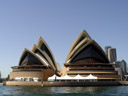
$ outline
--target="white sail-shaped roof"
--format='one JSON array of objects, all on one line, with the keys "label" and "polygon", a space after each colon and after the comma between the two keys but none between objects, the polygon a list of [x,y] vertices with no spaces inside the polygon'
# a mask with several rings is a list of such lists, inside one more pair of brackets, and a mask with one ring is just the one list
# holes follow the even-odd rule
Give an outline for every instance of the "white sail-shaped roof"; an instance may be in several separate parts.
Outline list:
[{"label": "white sail-shaped roof", "polygon": [[37,43],[37,45],[35,44],[32,48],[31,50],[25,49],[23,52],[19,61],[19,65],[21,66],[22,65],[28,64],[28,63],[25,62],[28,61],[26,62],[30,61],[29,62],[29,65],[33,64],[38,65],[36,64],[40,65],[42,64],[46,66],[51,68],[52,69],[56,72],[60,71],[61,69],[58,63],[57,64],[52,53],[49,47],[45,41],[44,41],[42,37],[40,37]]},{"label": "white sail-shaped roof", "polygon": [[37,47],[39,48],[43,51],[45,51],[51,60],[53,64],[56,69],[56,71],[60,71],[62,69],[58,69],[61,68],[57,66],[59,66],[56,62],[51,50],[47,44],[43,39],[44,38],[40,37],[37,43]]},{"label": "white sail-shaped roof", "polygon": [[77,47],[78,48],[77,46],[80,46],[82,44],[78,44],[82,42],[85,43],[85,41],[90,40],[91,40],[91,38],[85,30],[83,30],[80,35],[76,38],[71,47],[69,50],[68,54],[67,55],[65,63],[66,62],[70,59],[70,58],[73,53],[72,51]]},{"label": "white sail-shaped roof", "polygon": [[[46,63],[45,59],[41,59],[38,55],[35,54],[31,51],[27,49],[24,49],[24,50],[19,61],[19,65],[21,66],[23,61],[27,58],[24,58],[29,54],[32,56],[26,59],[30,59],[31,59],[31,62],[36,62],[36,61],[41,63],[43,65],[48,66],[47,61]],[[29,60],[29,61],[30,61],[30,60]]]},{"label": "white sail-shaped roof", "polygon": [[69,59],[68,60],[74,55],[74,53],[78,51],[79,49],[80,48],[84,45],[88,43],[89,39],[88,41],[88,38],[83,39],[73,50],[72,50],[68,56]]},{"label": "white sail-shaped roof", "polygon": [[31,50],[33,52],[38,55],[43,59],[45,59],[48,63],[49,67],[50,66],[55,70],[56,70],[54,65],[53,64],[53,63],[45,51],[43,51],[34,44]]},{"label": "white sail-shaped roof", "polygon": [[[74,61],[74,59],[78,54],[79,56],[78,55],[79,59],[79,60],[87,58],[94,58],[98,60],[102,60],[100,61],[104,63],[109,63],[109,61],[101,47],[93,40],[91,38],[85,30],[76,38],[76,39],[73,43],[70,49],[66,58],[66,62],[65,60],[66,63],[70,63]],[[77,60],[75,59],[77,62],[78,58],[77,57]],[[83,55],[82,53],[83,51]],[[81,57],[82,55],[82,59]],[[89,47],[90,46],[92,47]]]},{"label": "white sail-shaped roof", "polygon": [[[99,51],[96,51],[100,53],[96,53],[99,55],[99,54],[103,55],[101,56],[96,57],[103,60],[103,61],[108,63],[109,61],[101,47],[93,40],[91,40],[82,46],[74,53],[70,59],[71,62],[82,50],[90,45],[92,45]],[[91,54],[94,55],[95,55],[95,54]],[[86,54],[85,55],[86,57]]]}]

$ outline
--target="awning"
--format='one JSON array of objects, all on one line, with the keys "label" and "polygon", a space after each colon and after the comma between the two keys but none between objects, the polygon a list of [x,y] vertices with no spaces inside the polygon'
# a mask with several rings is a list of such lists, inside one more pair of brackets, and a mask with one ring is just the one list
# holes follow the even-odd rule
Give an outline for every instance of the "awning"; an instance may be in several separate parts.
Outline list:
[{"label": "awning", "polygon": [[90,76],[89,74],[86,78],[85,76],[84,79],[97,79],[97,77],[92,75],[91,73]]},{"label": "awning", "polygon": [[79,75],[77,75],[74,77],[72,78],[75,80],[83,80],[85,78],[83,77],[78,74]]},{"label": "awning", "polygon": [[59,77],[55,75],[55,74],[47,79],[49,80],[47,81],[53,81]]},{"label": "awning", "polygon": [[72,77],[71,77],[66,74],[66,75],[62,77],[59,77],[56,79],[61,80],[70,80],[74,78]]}]

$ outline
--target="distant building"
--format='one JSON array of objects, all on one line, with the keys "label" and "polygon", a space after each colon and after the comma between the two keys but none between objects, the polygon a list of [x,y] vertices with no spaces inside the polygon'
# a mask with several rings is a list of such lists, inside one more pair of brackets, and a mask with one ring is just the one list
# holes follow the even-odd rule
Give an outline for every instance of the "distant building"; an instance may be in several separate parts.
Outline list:
[{"label": "distant building", "polygon": [[120,68],[121,68],[124,75],[126,75],[127,73],[126,67],[127,69],[125,60],[122,60],[120,64]]},{"label": "distant building", "polygon": [[120,65],[121,61],[115,61],[115,64],[116,68],[120,68]]},{"label": "distant building", "polygon": [[128,75],[127,77],[126,74],[127,76],[127,62],[126,64],[125,60],[121,60],[123,61],[116,61],[115,64],[117,70],[118,68],[118,73],[121,77],[121,80],[125,81],[123,80],[127,80]]},{"label": "distant building", "polygon": [[117,48],[109,48],[108,51],[108,58],[111,63],[115,62],[117,60],[116,49]]},{"label": "distant building", "polygon": [[108,49],[112,47],[110,46],[105,46],[105,53],[108,58]]},{"label": "distant building", "polygon": [[1,78],[1,71],[0,73],[0,80]]}]

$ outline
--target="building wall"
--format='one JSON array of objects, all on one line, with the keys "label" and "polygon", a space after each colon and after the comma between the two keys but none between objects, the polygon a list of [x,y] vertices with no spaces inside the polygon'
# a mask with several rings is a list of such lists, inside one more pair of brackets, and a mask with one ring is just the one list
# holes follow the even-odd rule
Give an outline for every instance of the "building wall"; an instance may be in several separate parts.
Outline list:
[{"label": "building wall", "polygon": [[13,79],[15,79],[17,77],[36,77],[42,79],[43,79],[43,72],[41,71],[39,72],[10,72],[10,80]]},{"label": "building wall", "polygon": [[43,71],[43,81],[47,81],[48,77],[50,77],[54,75],[55,73],[56,72],[50,69],[41,70]]},{"label": "building wall", "polygon": [[39,72],[34,71],[30,72],[32,71],[26,72],[28,71],[22,72],[10,72],[10,80],[13,79],[15,79],[17,77],[36,77],[44,81],[46,81],[48,78],[49,77],[53,75],[54,75],[55,72],[53,70],[49,69],[43,69],[43,70]]},{"label": "building wall", "polygon": [[24,81],[17,81],[19,82],[15,81],[9,81],[5,82],[5,85],[10,86],[42,86],[42,83],[41,82],[37,82],[31,81],[32,82]]},{"label": "building wall", "polygon": [[[70,76],[70,77],[74,77],[79,74],[80,75],[84,77],[85,77],[91,74],[94,76],[96,76],[99,80],[103,79],[101,80],[109,80],[107,81],[116,80],[120,80],[121,78],[122,77],[118,74],[117,70],[116,72],[114,66],[108,63],[109,64],[92,63],[93,64],[84,63],[80,63],[79,61],[79,64],[75,63],[74,64],[64,65],[64,66],[61,72],[61,76],[65,76],[66,74]],[[81,65],[82,64],[84,65]]]},{"label": "building wall", "polygon": [[123,75],[126,75],[127,74],[126,67],[127,69],[126,64],[126,63],[123,59],[120,64],[120,68],[122,69],[123,73]]},{"label": "building wall", "polygon": [[67,67],[65,65],[61,71],[61,76],[64,76],[68,73],[66,72],[70,69]]},{"label": "building wall", "polygon": [[108,49],[112,47],[110,46],[105,46],[105,53],[108,58]]}]

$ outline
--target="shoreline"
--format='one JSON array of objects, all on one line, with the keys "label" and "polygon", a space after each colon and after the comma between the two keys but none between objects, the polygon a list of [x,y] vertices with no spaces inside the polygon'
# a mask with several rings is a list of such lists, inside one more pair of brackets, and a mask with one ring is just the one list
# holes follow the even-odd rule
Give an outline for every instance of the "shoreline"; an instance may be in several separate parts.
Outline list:
[{"label": "shoreline", "polygon": [[61,82],[59,81],[60,82],[56,81],[50,81],[52,82],[48,81],[44,81],[43,83],[39,82],[35,82],[31,81],[30,82],[26,81],[5,81],[7,82],[0,83],[1,84],[5,85],[6,86],[32,86],[47,87],[77,87],[92,86],[120,86],[125,85],[123,86],[128,86],[128,81],[106,81],[92,82],[75,82],[77,81],[73,82],[65,81],[66,82],[62,81]]}]

